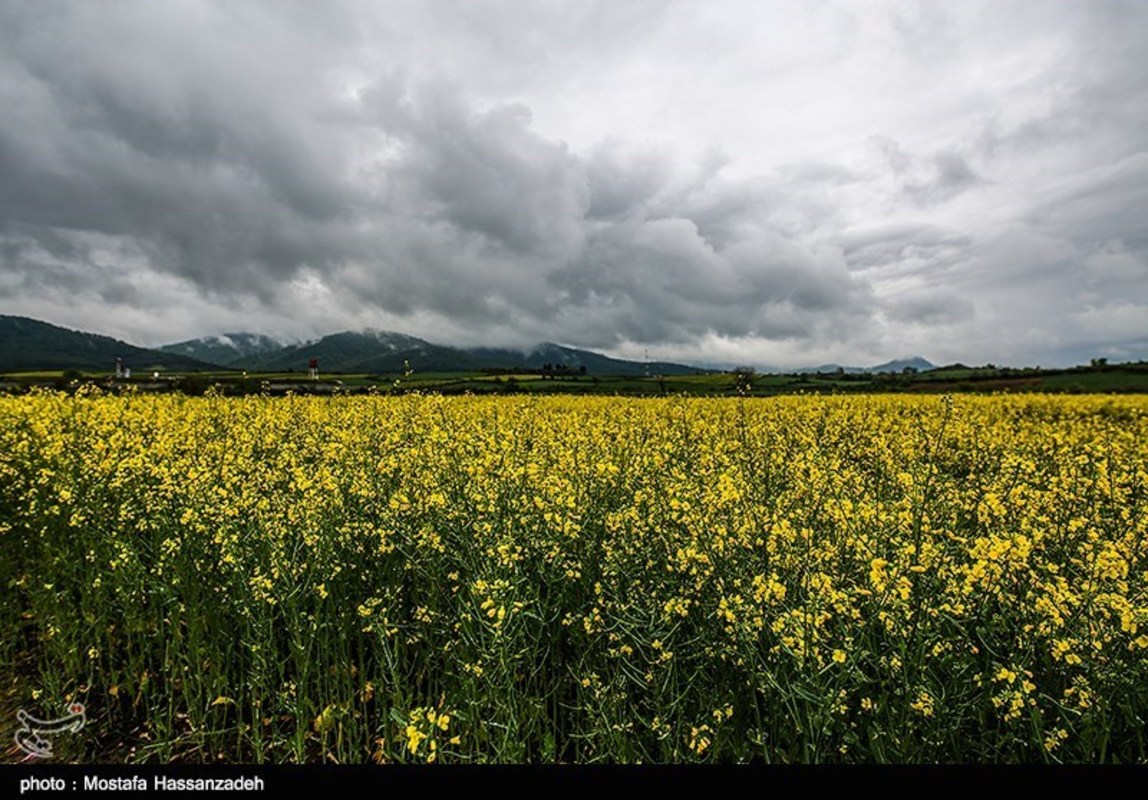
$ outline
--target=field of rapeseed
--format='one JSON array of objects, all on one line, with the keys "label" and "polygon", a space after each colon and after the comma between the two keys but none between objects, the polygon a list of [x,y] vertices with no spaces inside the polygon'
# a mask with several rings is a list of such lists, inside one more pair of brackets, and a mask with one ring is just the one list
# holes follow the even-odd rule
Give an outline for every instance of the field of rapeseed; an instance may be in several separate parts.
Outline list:
[{"label": "field of rapeseed", "polygon": [[1148,752],[1148,397],[794,397],[775,400],[443,397],[271,398],[45,395],[0,398],[0,668],[17,705],[50,717],[71,700],[86,704],[88,725],[58,748],[72,760],[336,762],[722,762],[1146,761]]}]

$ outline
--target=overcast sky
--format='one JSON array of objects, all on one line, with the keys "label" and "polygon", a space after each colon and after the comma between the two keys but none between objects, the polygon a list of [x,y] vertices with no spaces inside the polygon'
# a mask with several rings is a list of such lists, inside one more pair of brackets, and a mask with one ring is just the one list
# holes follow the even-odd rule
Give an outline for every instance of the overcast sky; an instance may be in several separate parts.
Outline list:
[{"label": "overcast sky", "polygon": [[0,311],[112,335],[146,346],[233,330],[303,337],[365,327],[397,330],[448,344],[526,345],[549,340],[624,356],[785,366],[838,362],[865,365],[916,353],[938,363],[1072,364],[1093,358],[1148,359],[1148,3],[1135,0],[885,2],[880,0],[538,1],[253,2],[0,0]]}]

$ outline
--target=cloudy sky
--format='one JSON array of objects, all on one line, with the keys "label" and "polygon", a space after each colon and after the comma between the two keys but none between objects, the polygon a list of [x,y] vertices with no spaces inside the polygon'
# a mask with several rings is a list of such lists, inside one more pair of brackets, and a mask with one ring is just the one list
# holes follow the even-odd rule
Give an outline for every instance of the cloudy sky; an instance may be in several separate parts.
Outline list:
[{"label": "cloudy sky", "polygon": [[240,329],[300,338],[362,326],[398,330],[449,344],[529,345],[546,339],[625,356],[792,366],[830,361],[867,364],[916,353],[938,363],[1072,364],[1094,357],[1148,359],[1148,4],[1139,0],[925,0],[712,0],[513,0],[326,2],[0,0],[0,310],[153,345]]}]

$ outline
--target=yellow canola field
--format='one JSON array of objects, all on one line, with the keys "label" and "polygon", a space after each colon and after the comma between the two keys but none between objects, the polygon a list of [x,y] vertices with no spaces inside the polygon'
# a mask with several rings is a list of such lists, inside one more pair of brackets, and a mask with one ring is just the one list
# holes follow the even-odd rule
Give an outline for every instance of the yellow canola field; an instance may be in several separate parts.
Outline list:
[{"label": "yellow canola field", "polygon": [[84,701],[90,724],[70,742],[74,757],[119,760],[562,762],[1145,761],[1148,755],[1148,403],[1146,396],[789,397],[772,399],[483,398],[426,396],[243,399],[43,394],[0,399],[0,673],[13,676],[18,702],[48,717],[68,700]]}]

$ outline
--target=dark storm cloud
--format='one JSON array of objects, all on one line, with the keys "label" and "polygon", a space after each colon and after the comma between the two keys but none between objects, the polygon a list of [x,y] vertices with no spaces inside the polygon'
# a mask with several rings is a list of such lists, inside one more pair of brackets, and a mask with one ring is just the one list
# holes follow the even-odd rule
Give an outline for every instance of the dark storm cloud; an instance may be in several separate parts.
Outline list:
[{"label": "dark storm cloud", "polygon": [[[799,311],[823,311],[847,301],[850,289],[847,270],[767,231],[722,229],[723,223],[739,224],[755,209],[754,191],[743,184],[718,193],[702,191],[724,161],[709,156],[695,173],[676,184],[673,164],[655,155],[605,143],[582,157],[531,130],[530,110],[519,104],[476,109],[447,83],[406,81],[396,73],[321,107],[268,106],[268,98],[243,85],[217,86],[199,82],[198,67],[166,79],[163,93],[147,101],[131,90],[125,73],[109,68],[86,71],[97,59],[62,60],[16,33],[13,51],[34,65],[19,87],[41,107],[40,116],[3,129],[9,218],[55,243],[73,229],[93,231],[135,242],[151,268],[169,270],[208,290],[254,292],[273,301],[276,284],[307,274],[399,316],[424,308],[480,324],[514,316],[528,336],[542,335],[561,306],[599,311],[599,327],[592,333],[576,322],[549,334],[604,343],[686,341],[702,333],[784,335],[800,334]],[[15,258],[8,265],[75,292],[87,288],[49,265]],[[44,128],[66,147],[31,159]],[[719,250],[699,232],[699,222],[674,212],[695,214],[723,242]],[[771,306],[789,307],[789,323],[780,327],[768,320]],[[341,149],[366,142],[379,148],[357,160]],[[129,298],[120,281],[96,295]],[[43,202],[21,205],[34,188]]]},{"label": "dark storm cloud", "polygon": [[393,185],[389,199],[397,210],[444,222],[461,232],[481,235],[491,243],[517,253],[565,252],[577,248],[582,235],[581,223],[590,201],[584,166],[564,145],[547,140],[530,131],[531,111],[522,105],[498,106],[483,112],[472,111],[454,94],[436,87],[395,104],[396,87],[390,82],[367,94],[367,109],[372,111],[372,100],[379,109],[377,128],[398,143],[403,153],[385,177]]},{"label": "dark storm cloud", "polygon": [[[281,60],[282,70],[246,66],[237,49],[246,32],[243,19],[221,19],[217,8],[158,4],[103,6],[37,4],[33,7],[8,7],[3,32],[5,65],[0,90],[11,113],[0,128],[3,177],[0,192],[6,219],[50,231],[92,231],[130,238],[159,255],[152,267],[180,273],[207,287],[259,290],[265,278],[288,275],[301,264],[325,259],[333,232],[323,227],[345,214],[357,196],[339,181],[338,137],[309,135],[321,128],[308,119],[319,97],[311,81],[299,80],[289,89],[307,56],[288,59],[272,36],[262,57]],[[246,22],[260,30],[259,20]]]},{"label": "dark storm cloud", "polygon": [[645,206],[665,188],[673,170],[666,159],[657,153],[626,148],[616,142],[606,142],[595,147],[587,156],[585,162],[586,175],[590,190],[590,205],[586,214],[590,219],[599,220],[619,219],[634,213],[645,213]]},{"label": "dark storm cloud", "polygon": [[916,351],[930,357],[1063,358],[1087,348],[1131,353],[1148,335],[1135,312],[1147,309],[1148,230],[1142,217],[1148,174],[1143,5],[1107,2],[985,5],[900,3],[864,10],[847,3],[801,4],[534,3],[220,3],[216,2],[6,3],[0,12],[0,308],[154,342],[241,328],[303,335],[356,326],[394,327],[442,341],[521,344],[550,339],[626,352],[650,344],[664,357],[698,356],[705,347],[748,362],[875,361]]}]

